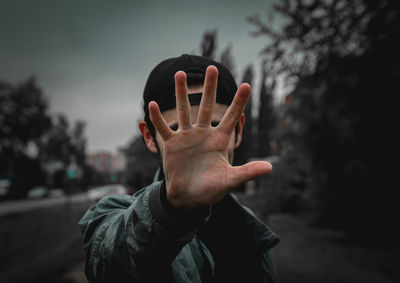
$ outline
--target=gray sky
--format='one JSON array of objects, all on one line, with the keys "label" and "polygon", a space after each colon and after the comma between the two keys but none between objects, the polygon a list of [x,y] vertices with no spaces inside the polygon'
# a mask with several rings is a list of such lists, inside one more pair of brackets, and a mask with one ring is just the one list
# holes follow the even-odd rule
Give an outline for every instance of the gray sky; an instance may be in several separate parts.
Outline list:
[{"label": "gray sky", "polygon": [[[256,77],[260,72],[260,57],[258,53],[266,43],[265,38],[254,39],[248,34],[255,28],[246,22],[246,17],[257,12],[265,18],[271,5],[269,0],[231,0],[212,0],[136,1],[120,0],[116,1],[74,0],[0,0],[0,79],[15,83],[34,75],[50,101],[50,112],[55,113],[65,113],[71,121],[81,119],[87,122],[86,135],[88,139],[88,151],[107,150],[115,152],[118,147],[126,145],[130,138],[138,133],[137,123],[142,117],[141,95],[148,75],[154,66],[164,59],[187,53],[199,53],[199,47],[202,35],[206,30],[217,29],[218,50],[217,56],[230,42],[233,46],[232,53],[235,61],[237,80],[241,79],[244,69],[249,63],[253,63]],[[257,79],[253,89],[258,90]]]}]

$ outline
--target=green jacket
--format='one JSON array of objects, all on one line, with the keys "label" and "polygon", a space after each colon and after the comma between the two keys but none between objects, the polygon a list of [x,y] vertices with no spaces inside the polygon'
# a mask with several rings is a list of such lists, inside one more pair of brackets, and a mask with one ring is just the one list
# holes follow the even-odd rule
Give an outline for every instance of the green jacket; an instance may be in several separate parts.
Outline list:
[{"label": "green jacket", "polygon": [[276,282],[276,273],[270,250],[278,241],[278,237],[248,209],[238,203],[230,194],[217,204],[190,214],[174,211],[165,204],[165,191],[162,180],[155,180],[153,183],[132,195],[114,195],[103,198],[88,210],[79,223],[82,229],[84,246],[86,253],[85,273],[90,282]]}]

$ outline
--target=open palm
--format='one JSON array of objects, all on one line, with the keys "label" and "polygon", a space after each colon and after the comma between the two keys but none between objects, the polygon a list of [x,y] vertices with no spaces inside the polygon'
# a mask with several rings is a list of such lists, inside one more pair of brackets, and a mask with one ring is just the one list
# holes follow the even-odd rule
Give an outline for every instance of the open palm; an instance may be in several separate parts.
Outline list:
[{"label": "open palm", "polygon": [[191,209],[218,202],[229,192],[237,187],[242,183],[270,172],[272,168],[269,162],[261,161],[255,161],[239,166],[232,166],[229,162],[228,148],[235,126],[239,121],[246,103],[250,94],[250,88],[249,84],[243,84],[239,87],[232,103],[216,127],[211,127],[211,121],[214,110],[218,76],[218,69],[214,66],[208,66],[206,73],[203,95],[200,104],[196,124],[191,123],[191,109],[187,93],[186,74],[181,71],[176,73],[175,78],[176,100],[176,106],[179,126],[177,131],[171,130],[164,119],[156,102],[149,103],[149,109],[151,121],[163,140],[162,156],[167,192],[167,198],[171,204],[178,208]]}]

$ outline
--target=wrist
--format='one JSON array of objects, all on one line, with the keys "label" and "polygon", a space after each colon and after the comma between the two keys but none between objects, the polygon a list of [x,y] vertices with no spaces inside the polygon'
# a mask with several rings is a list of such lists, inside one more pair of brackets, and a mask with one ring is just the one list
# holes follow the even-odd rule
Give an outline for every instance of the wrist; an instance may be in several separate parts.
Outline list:
[{"label": "wrist", "polygon": [[160,191],[160,195],[161,203],[167,213],[173,218],[179,220],[190,220],[190,222],[196,223],[205,221],[210,216],[211,212],[211,205],[195,206],[177,206],[172,203],[168,198],[168,193],[165,181],[161,185]]},{"label": "wrist", "polygon": [[201,209],[205,207],[208,207],[208,205],[197,204],[189,199],[190,198],[184,198],[183,199],[182,194],[173,193],[175,194],[170,193],[170,191],[167,187],[167,185],[165,181],[164,181],[161,188],[162,196],[165,200],[164,204],[166,208],[173,212],[184,213],[182,212],[188,213]]},{"label": "wrist", "polygon": [[175,186],[171,186],[168,182],[166,179],[163,185],[163,189],[165,192],[165,198],[167,202],[167,203],[173,211],[185,211],[187,212],[194,211],[200,208],[205,205],[199,204],[198,204],[191,199],[187,194],[188,189],[184,188],[178,188]]}]

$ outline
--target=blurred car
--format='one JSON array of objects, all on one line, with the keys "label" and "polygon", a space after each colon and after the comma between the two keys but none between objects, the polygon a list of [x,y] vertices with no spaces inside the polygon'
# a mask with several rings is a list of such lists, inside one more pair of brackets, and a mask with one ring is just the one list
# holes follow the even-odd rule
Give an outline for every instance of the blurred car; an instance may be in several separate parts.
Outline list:
[{"label": "blurred car", "polygon": [[127,192],[126,188],[122,185],[117,184],[113,184],[111,185],[107,185],[94,188],[89,190],[87,194],[89,198],[97,201],[104,197],[108,195],[117,194],[127,194]]},{"label": "blurred car", "polygon": [[27,197],[30,199],[36,199],[43,198],[48,196],[48,189],[45,187],[41,186],[37,186],[32,188],[27,192]]},{"label": "blurred car", "polygon": [[51,198],[56,198],[63,197],[65,194],[63,190],[59,188],[55,188],[48,191],[48,196]]},{"label": "blurred car", "polygon": [[10,187],[11,185],[11,181],[10,181],[6,179],[0,179],[0,198],[3,197],[5,197],[9,192]]}]

